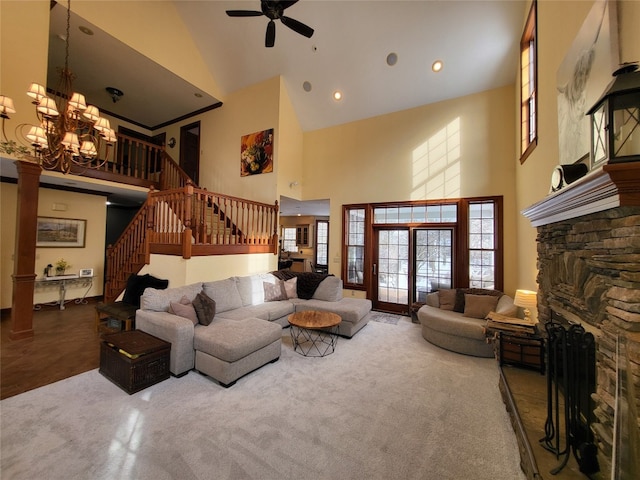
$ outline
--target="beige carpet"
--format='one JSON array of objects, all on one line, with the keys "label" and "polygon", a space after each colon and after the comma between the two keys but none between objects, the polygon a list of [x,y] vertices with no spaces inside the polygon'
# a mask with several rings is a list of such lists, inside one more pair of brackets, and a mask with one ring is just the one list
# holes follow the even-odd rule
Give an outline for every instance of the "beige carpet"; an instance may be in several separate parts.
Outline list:
[{"label": "beige carpet", "polygon": [[129,397],[95,370],[1,401],[1,478],[14,479],[263,479],[471,479],[512,480],[525,478],[520,469],[516,440],[498,390],[498,366],[494,360],[463,356],[436,348],[422,339],[419,326],[404,317],[395,325],[372,321],[352,339],[339,339],[336,352],[326,358],[306,358],[292,352],[288,329],[283,331],[282,358],[239,380],[236,385],[227,390],[194,371],[182,378],[172,378]]}]

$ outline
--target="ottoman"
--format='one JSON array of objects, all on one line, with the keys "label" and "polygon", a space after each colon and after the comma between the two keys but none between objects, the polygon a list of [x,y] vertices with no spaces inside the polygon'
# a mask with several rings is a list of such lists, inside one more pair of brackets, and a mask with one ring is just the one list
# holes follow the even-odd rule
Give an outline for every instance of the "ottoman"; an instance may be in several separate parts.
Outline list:
[{"label": "ottoman", "polygon": [[194,334],[195,364],[196,370],[215,379],[224,387],[229,387],[235,384],[236,380],[268,363],[278,361],[281,351],[282,328],[279,324],[256,318],[234,319],[216,318],[209,326],[196,326]]},{"label": "ottoman", "polygon": [[170,377],[169,363],[171,344],[144,332],[133,330],[103,336],[100,349],[100,365],[99,372],[128,393],[132,394],[166,379]]}]

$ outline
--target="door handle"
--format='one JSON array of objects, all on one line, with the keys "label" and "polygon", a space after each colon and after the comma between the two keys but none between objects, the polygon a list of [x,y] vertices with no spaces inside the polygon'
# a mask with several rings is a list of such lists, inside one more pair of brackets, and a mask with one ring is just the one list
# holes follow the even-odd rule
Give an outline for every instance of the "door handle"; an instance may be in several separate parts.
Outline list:
[{"label": "door handle", "polygon": [[373,264],[373,275],[377,275],[377,264]]}]

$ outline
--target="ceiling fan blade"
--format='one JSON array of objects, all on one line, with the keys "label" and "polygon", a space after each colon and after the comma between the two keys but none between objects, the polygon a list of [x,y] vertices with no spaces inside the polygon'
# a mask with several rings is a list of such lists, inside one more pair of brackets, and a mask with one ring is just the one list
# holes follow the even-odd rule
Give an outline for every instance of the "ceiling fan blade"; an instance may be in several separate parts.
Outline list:
[{"label": "ceiling fan blade", "polygon": [[275,22],[272,20],[270,20],[267,26],[265,40],[265,47],[273,47],[275,42]]},{"label": "ceiling fan blade", "polygon": [[288,27],[298,33],[308,38],[309,38],[314,34],[314,29],[290,17],[282,16],[280,20]]},{"label": "ceiling fan blade", "polygon": [[249,17],[262,16],[263,14],[264,13],[258,11],[240,10],[227,10],[226,12],[228,16],[233,17]]},{"label": "ceiling fan blade", "polygon": [[288,8],[298,2],[298,0],[284,0],[279,2],[283,10],[287,9]]}]

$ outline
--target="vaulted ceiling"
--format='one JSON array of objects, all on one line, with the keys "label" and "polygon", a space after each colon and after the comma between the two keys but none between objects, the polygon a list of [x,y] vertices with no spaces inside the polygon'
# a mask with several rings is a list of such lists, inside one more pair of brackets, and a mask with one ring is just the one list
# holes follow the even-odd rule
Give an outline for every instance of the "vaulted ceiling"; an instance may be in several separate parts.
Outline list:
[{"label": "vaulted ceiling", "polygon": [[[316,31],[310,39],[300,35],[276,20],[275,47],[264,48],[267,17],[230,18],[225,12],[229,9],[261,10],[259,0],[204,1],[174,0],[177,11],[188,28],[211,74],[225,94],[279,75],[283,77],[303,131],[322,128],[466,95],[514,83],[518,64],[518,47],[527,3],[519,0],[504,1],[468,0],[435,1],[431,0],[301,0],[285,10],[285,15],[304,23]],[[76,75],[75,88],[85,94],[90,103],[151,128],[219,101],[199,90],[79,17],[72,15],[70,65]],[[49,83],[55,82],[56,68],[64,61],[64,43],[59,37],[64,34],[66,11],[63,4],[52,8],[50,48]],[[114,103],[105,90],[110,85],[126,93],[118,103]],[[430,68],[437,59],[445,64],[441,72],[435,74]],[[89,39],[77,29],[87,25],[95,34]],[[331,97],[339,89],[344,97],[338,102]],[[392,53],[397,62],[391,67],[386,60]]]},{"label": "vaulted ceiling", "polygon": [[[515,81],[518,64],[518,47],[524,21],[526,2],[522,0],[350,0],[301,0],[285,10],[284,14],[316,30],[310,39],[300,35],[276,19],[275,46],[265,48],[266,17],[231,18],[225,12],[230,9],[261,10],[259,0],[172,0],[178,13],[190,32],[205,62],[224,95],[277,76],[282,76],[302,129],[309,131],[411,108],[511,84]],[[85,94],[89,102],[110,113],[150,129],[216,104],[221,100],[197,88],[76,15],[71,13],[70,66],[75,76],[74,89]],[[64,37],[67,11],[63,2],[51,9],[49,68],[48,86],[55,88],[58,68],[64,63]],[[326,203],[315,205],[316,209],[308,212],[302,203],[283,198],[282,209],[285,214],[325,214]],[[125,92],[116,103],[105,90],[108,86]],[[435,60],[443,61],[443,69],[436,74],[431,67]],[[337,89],[343,93],[343,100],[335,101],[331,96]],[[87,36],[80,30],[89,28],[94,35]]]}]

